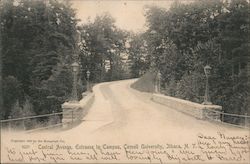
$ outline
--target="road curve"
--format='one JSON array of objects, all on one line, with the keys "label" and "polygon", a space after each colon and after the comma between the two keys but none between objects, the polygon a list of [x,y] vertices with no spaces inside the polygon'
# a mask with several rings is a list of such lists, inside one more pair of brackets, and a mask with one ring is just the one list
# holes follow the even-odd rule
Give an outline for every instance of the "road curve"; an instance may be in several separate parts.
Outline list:
[{"label": "road curve", "polygon": [[[46,148],[46,151],[58,154],[63,157],[63,162],[70,163],[74,162],[70,153],[67,148],[72,146],[74,151],[80,153],[80,157],[93,153],[97,154],[95,148],[84,151],[85,147],[97,147],[101,145],[105,151],[108,146],[110,150],[118,146],[119,150],[118,154],[121,153],[120,162],[127,163],[145,162],[145,160],[140,161],[129,159],[124,150],[120,148],[128,145],[132,146],[133,151],[133,145],[139,145],[145,147],[152,145],[164,145],[165,149],[168,153],[176,153],[178,157],[187,155],[179,153],[174,145],[180,146],[187,145],[187,149],[198,154],[203,154],[203,158],[206,158],[206,152],[209,150],[201,151],[204,147],[210,145],[210,148],[220,151],[226,147],[215,147],[221,144],[228,144],[228,148],[225,155],[226,158],[238,156],[234,151],[244,148],[245,152],[239,155],[243,162],[250,162],[249,153],[246,143],[241,139],[239,143],[233,145],[235,150],[232,151],[230,144],[235,142],[235,137],[244,138],[249,138],[249,131],[247,130],[213,123],[202,120],[199,120],[162,105],[156,103],[150,100],[152,94],[140,92],[129,87],[135,80],[120,81],[97,84],[94,88],[95,100],[87,115],[82,122],[82,123],[69,130],[57,130],[43,131],[35,133],[15,132],[14,131],[1,133],[1,161],[10,161],[9,155],[16,156],[15,160],[22,160],[14,150],[18,150],[23,149],[28,155],[36,155],[36,157],[44,157],[41,152]],[[100,160],[102,156],[98,150],[98,160],[84,158],[77,162],[85,163],[98,163],[102,162],[111,163],[117,163],[117,161],[108,161]],[[58,144],[62,147],[59,151],[49,147],[52,145],[56,146]],[[172,156],[167,156],[163,155],[167,162],[172,160]],[[50,164],[55,162],[49,156],[45,155]],[[140,154],[141,151],[146,154],[150,152],[143,148],[138,150]],[[210,163],[214,162],[221,163],[216,157]],[[198,137],[206,136],[200,141]],[[200,148],[194,145],[196,145],[204,145]],[[150,161],[147,163],[151,163],[151,155],[149,153]],[[230,137],[223,140],[223,136]],[[40,149],[38,145],[46,147]],[[224,164],[229,162],[226,159]],[[27,162],[31,158],[26,158]],[[31,147],[26,150],[27,146]],[[184,148],[180,150],[185,150],[186,146]],[[179,163],[180,161],[173,162]]]},{"label": "road curve", "polygon": [[153,94],[141,92],[131,88],[130,86],[136,79],[132,80],[127,80],[103,83],[99,84],[94,87],[95,98],[94,103],[89,111],[88,115],[85,117],[83,122],[78,126],[63,133],[65,135],[70,134],[87,135],[96,136],[95,138],[104,140],[107,139],[115,139],[119,138],[125,142],[137,142],[137,140],[145,140],[146,142],[155,141],[175,141],[179,139],[182,140],[187,137],[195,137],[197,133],[216,134],[217,132],[240,133],[246,134],[250,133],[246,130],[225,125],[219,124],[197,119],[191,116],[186,115],[175,110],[149,100]]}]

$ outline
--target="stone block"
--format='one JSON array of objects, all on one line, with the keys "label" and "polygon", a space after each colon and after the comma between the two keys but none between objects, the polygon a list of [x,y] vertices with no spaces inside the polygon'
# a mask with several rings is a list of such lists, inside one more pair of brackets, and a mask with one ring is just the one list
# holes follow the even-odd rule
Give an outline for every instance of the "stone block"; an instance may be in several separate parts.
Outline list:
[{"label": "stone block", "polygon": [[206,119],[208,115],[215,119],[220,119],[220,114],[212,112],[213,111],[221,111],[222,107],[217,105],[205,105],[177,98],[164,95],[160,94],[153,94],[152,99],[152,101],[162,104],[170,108],[175,109],[181,112],[199,119]]}]

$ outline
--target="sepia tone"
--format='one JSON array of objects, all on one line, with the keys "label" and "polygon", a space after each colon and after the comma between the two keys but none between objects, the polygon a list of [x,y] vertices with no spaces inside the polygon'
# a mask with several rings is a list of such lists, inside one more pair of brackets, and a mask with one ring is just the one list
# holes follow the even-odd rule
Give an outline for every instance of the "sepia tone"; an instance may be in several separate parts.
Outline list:
[{"label": "sepia tone", "polygon": [[196,1],[180,0],[176,1],[166,0],[69,0],[1,0],[0,5],[1,26],[0,37],[0,63],[1,151],[1,163],[194,163],[234,163],[250,164],[250,152],[249,141],[250,137],[249,82],[250,69],[249,52],[249,0],[230,0]]}]

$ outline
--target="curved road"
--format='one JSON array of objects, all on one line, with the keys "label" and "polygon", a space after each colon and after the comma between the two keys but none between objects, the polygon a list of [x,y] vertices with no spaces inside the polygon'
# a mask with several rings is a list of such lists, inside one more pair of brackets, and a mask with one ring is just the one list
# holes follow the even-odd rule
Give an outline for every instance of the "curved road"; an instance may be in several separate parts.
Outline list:
[{"label": "curved road", "polygon": [[140,92],[134,89],[130,88],[130,86],[136,79],[131,80],[127,80],[103,83],[94,87],[95,98],[94,103],[90,109],[88,114],[80,125],[63,133],[65,135],[75,134],[89,136],[93,137],[97,140],[114,140],[118,138],[124,142],[136,142],[141,141],[145,142],[164,141],[174,142],[195,137],[198,133],[215,134],[219,131],[237,134],[243,133],[244,134],[250,134],[247,130],[242,129],[220,124],[197,119],[191,116],[186,115],[175,110],[154,102],[149,99],[153,96],[149,93]]},{"label": "curved road", "polygon": [[[172,159],[172,156],[159,155],[156,159],[157,163],[162,163],[158,159],[162,159],[167,162],[179,163],[181,159],[186,158],[186,153],[201,154],[204,159],[208,158],[211,164],[213,162],[221,163],[221,160],[214,156],[213,159],[206,155],[206,148],[204,153],[198,146],[192,148],[191,146],[197,145],[211,144],[211,153],[221,151],[221,148],[226,151],[224,163],[228,163],[232,158],[240,158],[242,163],[249,161],[249,152],[246,143],[241,144],[242,140],[232,148],[220,147],[216,142],[230,145],[236,140],[240,140],[235,138],[229,139],[220,139],[220,134],[227,136],[233,136],[245,138],[249,138],[249,131],[246,129],[242,129],[195,119],[192,117],[151,101],[151,94],[140,92],[130,88],[130,84],[136,80],[125,80],[99,84],[94,87],[95,98],[94,102],[87,115],[84,119],[82,123],[72,129],[60,131],[59,130],[45,131],[30,134],[24,133],[7,132],[1,134],[1,161],[10,161],[9,155],[16,160],[23,160],[22,156],[18,155],[15,151],[23,149],[29,157],[28,149],[33,157],[44,157],[39,149],[46,149],[46,152],[50,152],[52,156],[56,153],[64,157],[63,161],[56,161],[70,163],[74,162],[67,148],[64,149],[63,146],[76,146],[73,151],[81,153],[76,155],[81,157],[87,155],[96,153],[97,148],[90,149],[85,151],[88,147],[102,145],[104,149],[98,149],[98,160],[89,160],[84,158],[77,162],[98,163],[98,162],[117,163],[115,160],[105,161],[107,156],[102,156],[102,150],[109,152],[118,145],[119,150],[117,154],[121,153],[120,162],[131,163],[139,162],[150,163],[155,154],[148,155],[149,151],[135,148],[135,150],[140,152],[133,157],[139,158],[144,156],[148,158],[141,160],[130,159],[120,147],[126,145],[164,145],[166,151],[171,154],[175,155],[176,159]],[[183,148],[184,154],[180,152],[172,145],[190,145],[189,151],[184,151],[186,146]],[[59,151],[49,147],[53,143],[62,146]],[[47,155],[45,155],[47,162],[55,162]],[[215,137],[219,140],[208,140],[206,139]],[[200,141],[199,136],[208,136]],[[25,160],[33,164],[26,155]],[[27,140],[32,141],[27,146]],[[240,155],[239,150],[244,150]],[[101,160],[101,157],[105,157],[105,160]],[[40,148],[39,145],[46,146]],[[105,149],[109,146],[108,151]],[[212,142],[215,144],[213,148]],[[236,162],[232,159],[232,163]],[[238,151],[239,154],[234,153]],[[143,151],[142,155],[139,154]]]}]

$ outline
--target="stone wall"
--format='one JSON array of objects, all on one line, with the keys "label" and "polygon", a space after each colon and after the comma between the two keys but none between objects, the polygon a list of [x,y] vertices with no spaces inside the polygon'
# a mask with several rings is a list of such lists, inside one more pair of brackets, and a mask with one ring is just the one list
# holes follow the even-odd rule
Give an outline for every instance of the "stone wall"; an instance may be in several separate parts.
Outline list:
[{"label": "stone wall", "polygon": [[82,121],[82,120],[87,113],[94,100],[94,93],[90,92],[83,94],[83,98],[78,102],[79,101],[73,102],[65,102],[63,105],[62,103],[63,115],[62,123],[72,123],[78,121]]},{"label": "stone wall", "polygon": [[173,97],[163,95],[159,94],[153,94],[152,99],[152,101],[162,104],[170,108],[175,109],[181,112],[199,119],[206,119],[211,116],[212,117],[215,119],[219,119],[220,117],[219,115],[212,112],[210,111],[221,111],[222,109],[222,107],[217,105],[206,105],[200,104],[185,100]]}]

